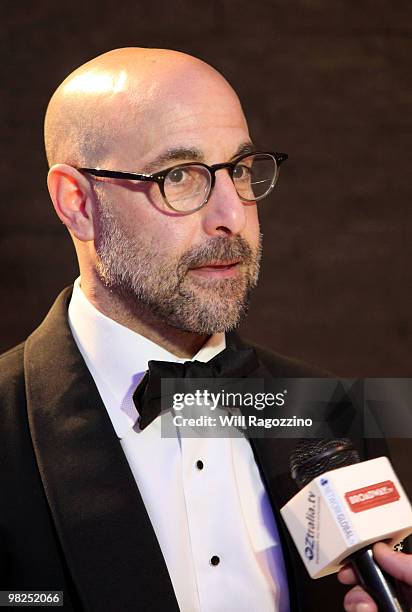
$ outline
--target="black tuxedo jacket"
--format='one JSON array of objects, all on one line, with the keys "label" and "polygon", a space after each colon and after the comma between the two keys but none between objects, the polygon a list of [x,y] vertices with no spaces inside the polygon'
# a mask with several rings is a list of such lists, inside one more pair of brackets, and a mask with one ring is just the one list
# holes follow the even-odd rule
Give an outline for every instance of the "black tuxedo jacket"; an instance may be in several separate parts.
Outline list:
[{"label": "black tuxedo jacket", "polygon": [[[103,612],[175,612],[178,606],[163,556],[133,476],[93,380],[73,340],[67,320],[67,304],[72,291],[68,288],[60,295],[43,323],[25,342],[0,357],[0,590],[64,590],[64,610]],[[289,475],[288,459],[294,440],[254,439],[251,444],[280,529],[288,576],[292,610],[310,612],[327,608],[329,612],[341,610],[344,589],[333,576],[315,581],[309,579],[283,526],[277,510],[297,491]],[[260,365],[252,377],[309,377],[323,374],[283,357],[257,349]],[[385,448],[378,444],[373,449],[370,444],[361,449],[365,457],[385,453]],[[230,342],[244,345],[233,334]],[[234,612],[229,601],[224,612]]]}]

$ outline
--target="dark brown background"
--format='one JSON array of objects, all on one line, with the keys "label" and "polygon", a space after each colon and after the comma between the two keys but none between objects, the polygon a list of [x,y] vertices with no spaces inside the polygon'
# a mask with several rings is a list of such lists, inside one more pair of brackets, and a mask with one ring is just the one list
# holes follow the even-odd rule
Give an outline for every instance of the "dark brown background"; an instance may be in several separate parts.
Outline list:
[{"label": "dark brown background", "polygon": [[265,243],[265,256],[260,286],[253,299],[250,315],[242,330],[245,336],[279,351],[311,361],[345,376],[410,376],[412,290],[410,273],[412,216],[411,201],[412,2],[406,1],[257,0],[253,1],[163,1],[75,2],[2,2],[2,103],[6,106],[2,125],[2,182],[0,247],[1,269],[0,349],[5,349],[23,339],[39,323],[58,291],[78,274],[70,239],[52,211],[45,184],[46,166],[42,141],[42,121],[47,101],[60,81],[81,63],[102,52],[120,46],[170,47],[198,55],[218,68],[239,91],[257,146],[290,153],[272,198],[260,207]]}]

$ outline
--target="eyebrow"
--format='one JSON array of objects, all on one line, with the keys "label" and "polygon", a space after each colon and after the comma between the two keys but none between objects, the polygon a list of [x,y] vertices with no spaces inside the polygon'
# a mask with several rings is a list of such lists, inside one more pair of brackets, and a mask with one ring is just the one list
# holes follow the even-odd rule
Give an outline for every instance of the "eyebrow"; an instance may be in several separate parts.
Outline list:
[{"label": "eyebrow", "polygon": [[254,152],[256,149],[252,141],[246,141],[240,145],[231,159],[233,159],[241,155]]},{"label": "eyebrow", "polygon": [[[146,165],[142,172],[145,174],[151,174],[160,168],[165,167],[169,162],[178,161],[195,161],[204,162],[204,155],[200,149],[193,147],[174,147],[166,150]],[[234,154],[231,158],[231,160],[243,154],[255,151],[255,147],[251,141],[246,141],[240,145]]]},{"label": "eyebrow", "polygon": [[177,147],[175,148],[168,149],[154,159],[144,168],[143,172],[146,174],[150,174],[165,165],[172,161],[188,160],[193,161],[203,161],[204,157],[201,151],[196,148]]}]

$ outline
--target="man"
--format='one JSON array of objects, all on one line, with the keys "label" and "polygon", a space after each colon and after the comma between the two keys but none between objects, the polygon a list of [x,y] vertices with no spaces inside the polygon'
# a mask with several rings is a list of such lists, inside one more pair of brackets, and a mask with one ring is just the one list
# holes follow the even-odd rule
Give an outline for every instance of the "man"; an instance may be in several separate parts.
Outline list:
[{"label": "man", "polygon": [[[148,49],[120,49],[105,54],[80,67],[61,84],[50,101],[45,120],[45,142],[50,169],[47,183],[56,213],[71,234],[81,271],[73,289],[64,290],[41,327],[23,344],[2,357],[1,393],[3,428],[3,503],[0,515],[2,590],[63,590],[66,610],[203,610],[319,610],[328,596],[328,610],[341,610],[342,593],[335,576],[316,583],[308,579],[278,516],[278,509],[295,493],[288,473],[288,442],[271,440],[161,438],[159,415],[146,416],[136,394],[145,389],[148,361],[216,363],[219,357],[230,355],[223,368],[242,360],[239,377],[283,377],[316,376],[317,371],[277,355],[249,349],[231,332],[247,309],[248,294],[257,281],[261,246],[256,202],[272,190],[284,155],[255,152],[238,98],[220,74],[199,60],[177,52]],[[252,164],[261,178],[251,187],[249,174]]]}]

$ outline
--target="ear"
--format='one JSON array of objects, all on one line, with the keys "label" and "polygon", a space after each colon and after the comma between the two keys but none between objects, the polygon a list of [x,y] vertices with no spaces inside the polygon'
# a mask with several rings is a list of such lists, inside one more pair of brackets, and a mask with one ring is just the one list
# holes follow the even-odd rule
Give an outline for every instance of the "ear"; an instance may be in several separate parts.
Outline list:
[{"label": "ear", "polygon": [[94,208],[93,204],[95,196],[91,187],[86,177],[76,169],[66,164],[57,164],[50,168],[47,181],[49,192],[56,212],[61,221],[65,224],[72,234],[82,241],[89,241],[94,239],[93,213]]}]

